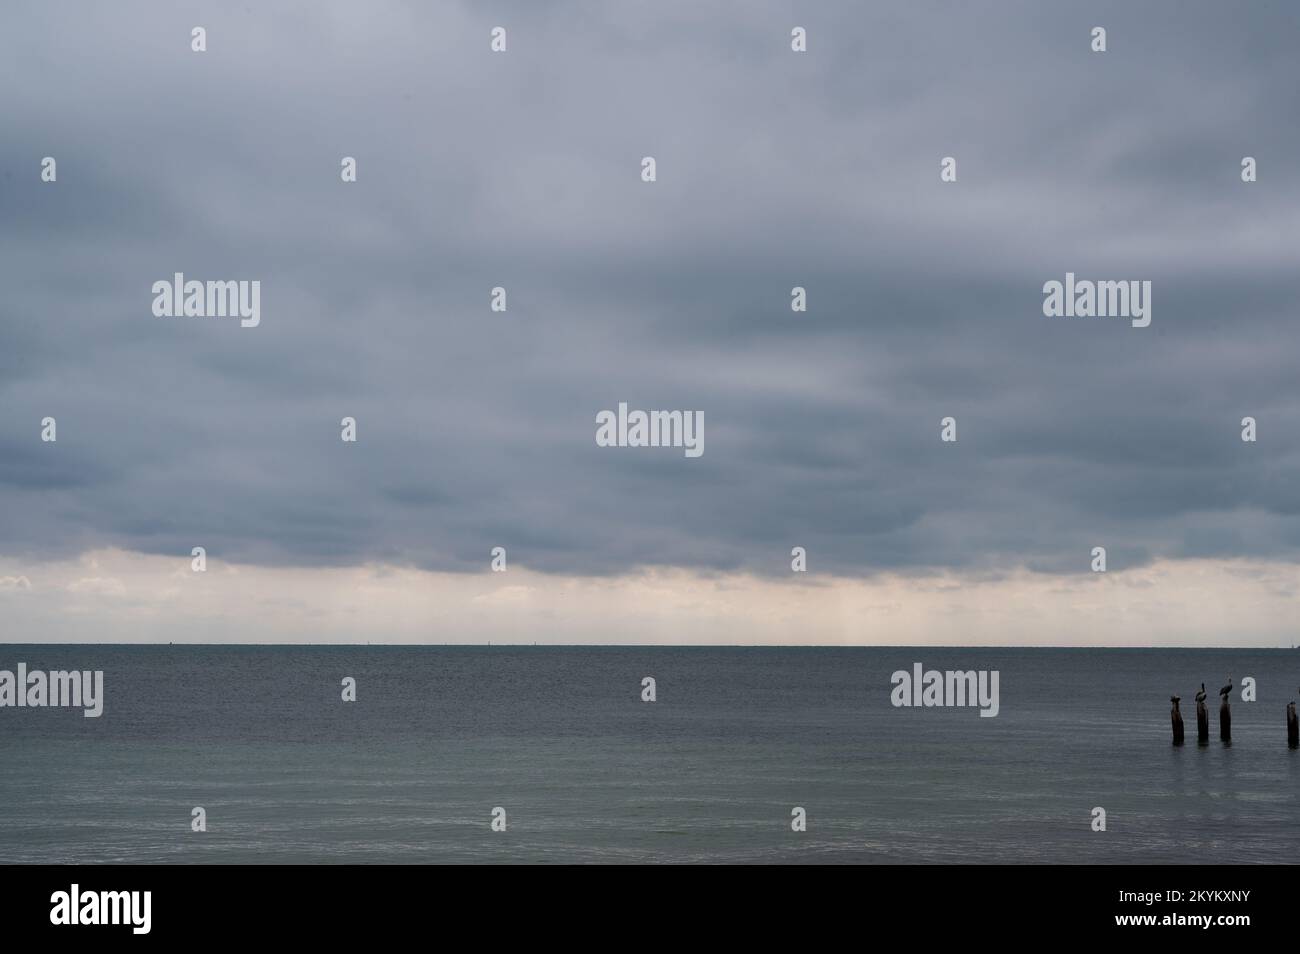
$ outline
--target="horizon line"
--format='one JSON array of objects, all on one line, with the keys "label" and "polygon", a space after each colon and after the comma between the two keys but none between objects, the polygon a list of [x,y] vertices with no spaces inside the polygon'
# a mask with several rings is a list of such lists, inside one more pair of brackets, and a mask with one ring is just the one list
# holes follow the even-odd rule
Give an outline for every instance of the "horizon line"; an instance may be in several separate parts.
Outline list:
[{"label": "horizon line", "polygon": [[197,642],[82,642],[66,641],[34,642],[0,641],[0,646],[156,647],[247,648],[510,648],[629,649],[923,649],[946,650],[992,649],[1009,650],[1043,649],[1172,650],[1298,650],[1300,645],[1224,645],[1206,646],[1184,645],[1159,645],[1139,646],[1112,644],[1093,645],[1089,644],[983,644],[979,645],[902,643],[896,644],[809,644],[735,643],[713,644],[679,643],[553,643],[527,642],[443,643],[323,642],[235,642],[225,643]]}]

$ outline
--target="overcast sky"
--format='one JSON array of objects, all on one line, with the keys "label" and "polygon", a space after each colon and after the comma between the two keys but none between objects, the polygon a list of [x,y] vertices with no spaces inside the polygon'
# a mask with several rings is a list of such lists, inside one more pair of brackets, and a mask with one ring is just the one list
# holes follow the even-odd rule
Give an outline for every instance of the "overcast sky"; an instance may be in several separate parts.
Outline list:
[{"label": "overcast sky", "polygon": [[[1300,312],[1300,13],[1293,3],[586,2],[376,3],[6,3],[0,23],[0,595],[18,640],[167,638],[171,628],[213,639],[493,639],[483,600],[522,607],[497,637],[567,642],[582,604],[593,641],[744,641],[756,605],[774,608],[756,642],[903,641],[1294,643],[1300,538]],[[1152,281],[1152,322],[1043,318],[1042,284],[1065,276]],[[623,402],[634,408],[702,410],[706,453],[595,446],[595,414]],[[153,317],[151,285],[178,272],[199,280],[260,280],[261,322]],[[435,620],[418,598],[407,617],[378,624],[361,596],[347,613],[330,609],[344,580],[396,580],[458,609]],[[914,620],[899,631],[862,618],[887,603]],[[1242,612],[1210,620],[1186,607],[1189,593]],[[1123,594],[1160,589],[1171,590],[1139,615]],[[213,561],[207,578],[186,580],[194,545]],[[792,581],[790,548],[807,547],[810,574]],[[1108,548],[1107,581],[1090,572],[1092,546]],[[510,570],[489,574],[491,547],[506,547]],[[965,612],[986,601],[1002,622],[981,624]],[[507,28],[508,52],[489,52],[491,27]],[[1241,182],[1241,157],[1257,157],[1259,182]],[[790,312],[793,285],[807,288],[808,313]],[[341,157],[357,157],[358,182],[340,181]],[[489,311],[490,289],[507,288],[508,312]],[[942,157],[957,158],[958,182],[940,183]],[[957,418],[958,442],[938,440],[943,416]],[[1090,51],[1091,27],[1107,28],[1107,53]],[[357,443],[340,441],[341,417],[357,418]],[[40,182],[42,157],[57,158],[57,183]],[[641,182],[641,157],[656,157],[658,181]],[[192,27],[206,27],[208,52],[190,51]],[[808,52],[790,51],[792,27],[806,27]],[[39,440],[43,417],[57,418],[57,443]],[[1258,419],[1258,442],[1239,439],[1245,415]],[[647,630],[646,607],[676,607]],[[723,612],[720,591],[750,594]]]}]

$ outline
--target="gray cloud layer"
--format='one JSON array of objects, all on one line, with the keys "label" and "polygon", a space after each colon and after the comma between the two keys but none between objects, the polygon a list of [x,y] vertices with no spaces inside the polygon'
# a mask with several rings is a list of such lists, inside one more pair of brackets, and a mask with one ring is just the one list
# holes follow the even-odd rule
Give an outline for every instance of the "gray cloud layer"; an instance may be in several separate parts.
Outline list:
[{"label": "gray cloud layer", "polygon": [[[43,558],[103,545],[276,564],[325,565],[384,559],[438,569],[483,569],[492,545],[538,570],[606,574],[648,563],[783,573],[792,544],[809,547],[813,569],[849,573],[918,568],[1085,570],[1090,546],[1107,544],[1113,569],[1161,556],[1300,558],[1300,398],[1296,388],[1300,140],[1300,15],[1293,4],[1111,3],[1070,10],[1042,3],[745,3],[10,5],[0,37],[0,271],[0,552]],[[1153,325],[1043,319],[1041,284],[1072,269],[1082,277],[1152,280]],[[263,323],[153,318],[150,285],[178,270],[192,278],[261,280]],[[633,407],[702,409],[707,452],[596,448],[594,415],[625,400]],[[1108,27],[1110,53],[1088,52],[1091,26]],[[509,288],[508,314],[487,310],[492,285]],[[509,53],[488,53],[488,30],[509,29]],[[1240,183],[1241,156],[1259,158],[1260,182]],[[359,183],[339,182],[341,156],[358,157]],[[959,183],[938,182],[943,155],[958,157]],[[789,289],[808,287],[810,312],[790,313]],[[942,416],[959,419],[958,444],[938,442]],[[209,53],[189,52],[191,26],[208,28]],[[338,440],[343,415],[359,419],[359,444]],[[1241,416],[1259,419],[1259,443],[1239,441]],[[808,28],[809,53],[790,53],[789,29]],[[38,181],[43,155],[58,158],[58,184]],[[659,182],[639,182],[641,156],[658,159]],[[38,441],[43,416],[58,418],[58,444]]]}]

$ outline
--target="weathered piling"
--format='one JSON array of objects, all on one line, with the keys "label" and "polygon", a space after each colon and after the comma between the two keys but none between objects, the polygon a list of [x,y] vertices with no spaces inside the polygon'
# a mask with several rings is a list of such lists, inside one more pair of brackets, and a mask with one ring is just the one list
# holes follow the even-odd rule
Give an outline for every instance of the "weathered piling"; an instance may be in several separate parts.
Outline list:
[{"label": "weathered piling", "polygon": [[1208,711],[1205,702],[1207,694],[1202,682],[1201,689],[1195,696],[1196,706],[1198,745],[1208,745],[1209,739]]},{"label": "weathered piling", "polygon": [[1297,719],[1296,703],[1293,700],[1287,707],[1286,713],[1288,746],[1293,749],[1300,748],[1300,723]]},{"label": "weathered piling", "polygon": [[1171,696],[1172,709],[1171,716],[1173,739],[1173,746],[1182,746],[1184,743],[1184,726],[1183,721],[1179,707],[1180,696]]},{"label": "weathered piling", "polygon": [[1233,687],[1231,675],[1229,677],[1227,685],[1220,689],[1221,705],[1219,713],[1221,742],[1230,743],[1231,739],[1231,711],[1229,697]]}]

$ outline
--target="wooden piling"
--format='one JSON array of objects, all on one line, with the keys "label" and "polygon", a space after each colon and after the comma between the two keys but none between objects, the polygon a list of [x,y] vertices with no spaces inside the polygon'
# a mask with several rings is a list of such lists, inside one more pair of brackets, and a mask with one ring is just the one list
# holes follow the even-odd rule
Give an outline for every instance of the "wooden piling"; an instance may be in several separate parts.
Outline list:
[{"label": "wooden piling", "polygon": [[1201,689],[1196,695],[1197,739],[1199,745],[1209,745],[1209,738],[1208,712],[1205,701],[1207,695],[1202,682]]}]

